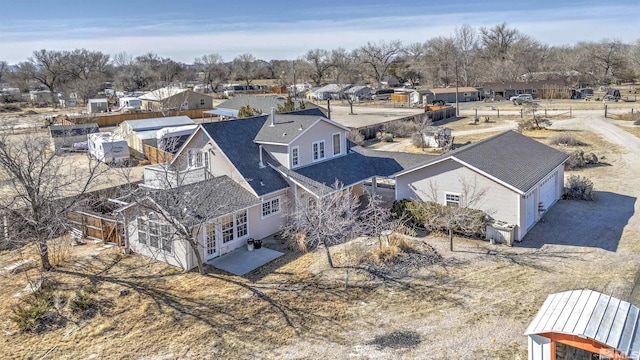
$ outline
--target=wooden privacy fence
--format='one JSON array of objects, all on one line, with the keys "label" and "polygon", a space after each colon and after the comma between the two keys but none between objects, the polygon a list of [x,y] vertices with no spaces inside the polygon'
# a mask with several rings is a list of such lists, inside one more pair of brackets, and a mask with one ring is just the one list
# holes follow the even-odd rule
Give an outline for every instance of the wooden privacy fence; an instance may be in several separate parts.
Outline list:
[{"label": "wooden privacy fence", "polygon": [[92,240],[106,242],[114,243],[120,246],[124,246],[124,224],[120,223],[114,218],[107,215],[80,211],[76,211],[68,214],[68,217],[73,227],[81,232],[84,237]]},{"label": "wooden privacy fence", "polygon": [[133,120],[185,115],[192,119],[204,118],[203,112],[212,109],[206,108],[202,109],[181,110],[181,111],[174,110],[162,112],[139,112],[115,114],[100,114],[69,117],[69,119],[63,119],[62,125],[68,125],[94,123],[101,127],[106,126],[116,126],[127,120]]},{"label": "wooden privacy fence", "polygon": [[378,132],[382,131],[391,124],[411,121],[417,124],[421,123],[426,120],[430,124],[446,119],[451,118],[456,116],[455,108],[451,107],[447,107],[441,109],[430,111],[393,120],[371,125],[355,128],[358,131],[363,135],[365,140],[375,138]]},{"label": "wooden privacy fence", "polygon": [[144,147],[144,154],[146,159],[149,160],[151,164],[155,164],[167,162],[171,161],[173,158],[173,154],[159,149],[155,147],[145,144]]}]

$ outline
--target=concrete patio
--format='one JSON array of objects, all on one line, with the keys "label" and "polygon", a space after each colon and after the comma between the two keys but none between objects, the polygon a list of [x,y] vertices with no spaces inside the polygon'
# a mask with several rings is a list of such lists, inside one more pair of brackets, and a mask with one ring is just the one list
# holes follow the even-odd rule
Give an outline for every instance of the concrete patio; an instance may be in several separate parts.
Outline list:
[{"label": "concrete patio", "polygon": [[240,276],[244,275],[284,255],[284,253],[263,247],[259,249],[255,249],[252,251],[248,251],[246,247],[242,247],[208,262],[208,264],[213,266],[218,269]]}]

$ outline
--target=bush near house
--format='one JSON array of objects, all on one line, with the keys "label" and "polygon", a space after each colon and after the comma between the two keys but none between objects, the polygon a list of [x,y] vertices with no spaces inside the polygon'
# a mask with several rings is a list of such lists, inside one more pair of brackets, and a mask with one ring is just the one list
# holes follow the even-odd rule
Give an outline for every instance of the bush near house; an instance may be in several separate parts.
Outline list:
[{"label": "bush near house", "polygon": [[598,164],[598,157],[593,153],[586,153],[581,150],[577,150],[570,154],[570,156],[565,165],[566,170],[571,170],[575,169],[582,168],[589,164]]},{"label": "bush near house", "polygon": [[347,139],[360,146],[364,145],[364,136],[361,132],[356,129],[352,129],[347,135]]},{"label": "bush near house", "polygon": [[394,137],[409,138],[418,131],[417,127],[415,123],[411,121],[393,121],[385,124],[384,128],[384,132],[388,133],[393,134]]},{"label": "bush near house", "polygon": [[394,218],[403,219],[410,225],[426,229],[430,231],[441,232],[445,233],[449,231],[449,226],[451,226],[454,233],[466,236],[479,237],[483,237],[486,231],[486,220],[487,216],[483,211],[469,208],[453,207],[446,206],[430,201],[426,202],[404,199],[393,203],[391,211]]},{"label": "bush near house", "polygon": [[589,179],[585,177],[577,175],[571,175],[567,180],[565,184],[564,194],[564,198],[567,199],[581,200],[594,201],[593,190],[593,182]]},{"label": "bush near house", "polygon": [[549,141],[551,145],[576,146],[585,146],[586,144],[582,142],[573,136],[573,135],[564,133],[566,134],[560,134],[552,137]]}]

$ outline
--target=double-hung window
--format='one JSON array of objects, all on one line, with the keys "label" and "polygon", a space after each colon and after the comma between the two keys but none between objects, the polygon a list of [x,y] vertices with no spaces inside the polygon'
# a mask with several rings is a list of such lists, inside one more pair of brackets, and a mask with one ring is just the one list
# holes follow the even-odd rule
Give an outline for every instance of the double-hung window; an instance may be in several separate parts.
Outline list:
[{"label": "double-hung window", "polygon": [[449,193],[445,193],[445,205],[448,206],[459,207],[460,205],[460,194]]},{"label": "double-hung window", "polygon": [[200,151],[193,149],[189,150],[188,151],[188,166],[191,167],[202,167],[203,165],[203,153]]},{"label": "double-hung window", "polygon": [[321,160],[325,158],[325,142],[323,141],[317,141],[319,142],[314,142],[312,145],[313,157],[313,161],[317,161]]}]

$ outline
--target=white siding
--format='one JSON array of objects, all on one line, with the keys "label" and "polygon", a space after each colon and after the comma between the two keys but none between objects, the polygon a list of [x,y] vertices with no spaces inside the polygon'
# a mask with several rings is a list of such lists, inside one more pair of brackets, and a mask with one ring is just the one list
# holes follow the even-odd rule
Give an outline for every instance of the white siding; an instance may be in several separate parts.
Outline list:
[{"label": "white siding", "polygon": [[304,166],[313,163],[312,143],[319,141],[324,140],[325,144],[325,156],[324,160],[330,160],[333,156],[333,148],[332,135],[337,132],[341,132],[341,154],[339,156],[346,153],[346,135],[343,129],[336,126],[325,121],[320,121],[290,144],[290,147],[296,146],[300,146],[300,166]]},{"label": "white siding", "polygon": [[[480,202],[471,206],[489,213],[493,218],[515,225],[519,225],[519,194],[510,189],[467,168],[452,160],[447,160],[440,163],[399,176],[396,180],[396,199],[419,199],[429,201],[435,201],[444,205],[444,192],[463,194],[462,178],[469,185],[475,184],[476,191],[486,189],[487,193]],[[430,182],[437,191],[436,199],[432,199]]]},{"label": "white siding", "polygon": [[[281,164],[288,168],[290,168],[288,148],[286,145],[268,145],[264,144],[266,145],[262,145],[264,150],[268,152],[271,156]],[[262,160],[266,162],[266,159]]]},{"label": "white siding", "polygon": [[145,244],[138,242],[138,231],[136,218],[135,217],[129,220],[127,232],[128,230],[129,247],[133,253],[139,254],[184,269],[190,269],[196,266],[191,260],[191,249],[188,243],[183,240],[173,240],[173,251],[171,254],[157,249]]},{"label": "white siding", "polygon": [[551,358],[550,339],[537,335],[528,335],[528,360],[552,360]]}]

